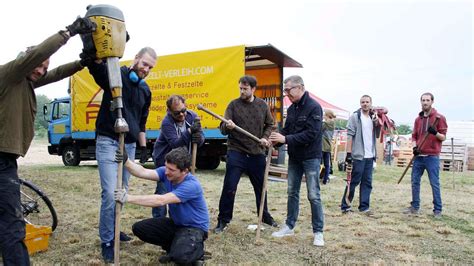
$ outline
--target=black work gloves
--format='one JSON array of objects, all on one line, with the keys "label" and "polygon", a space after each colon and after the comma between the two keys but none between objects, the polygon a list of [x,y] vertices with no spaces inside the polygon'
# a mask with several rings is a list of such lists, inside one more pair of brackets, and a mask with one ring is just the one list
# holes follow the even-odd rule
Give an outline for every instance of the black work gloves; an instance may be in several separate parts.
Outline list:
[{"label": "black work gloves", "polygon": [[351,152],[348,152],[346,156],[345,162],[347,163],[345,164],[352,164],[353,159],[352,158]]},{"label": "black work gloves", "polygon": [[79,55],[80,57],[80,64],[84,67],[88,67],[95,63],[96,58],[95,54],[88,53],[84,51]]},{"label": "black work gloves", "polygon": [[72,24],[66,27],[67,31],[68,30],[71,37],[77,34],[80,34],[91,33],[95,31],[97,25],[88,18],[84,18],[78,17]]},{"label": "black work gloves", "polygon": [[417,147],[415,147],[417,146],[413,147],[413,155],[416,156],[420,154],[421,153]]},{"label": "black work gloves", "polygon": [[430,126],[427,131],[429,131],[427,132],[436,136],[437,132],[438,133],[436,129],[432,126]]},{"label": "black work gloves", "polygon": [[193,124],[192,126],[191,124],[190,131],[191,129],[191,134],[197,133],[202,131],[201,123],[199,119],[195,119],[195,120]]},{"label": "black work gloves", "polygon": [[148,154],[146,146],[141,146],[140,148],[139,146],[140,154],[140,158],[139,162],[142,164],[146,163],[148,160]]},{"label": "black work gloves", "polygon": [[128,159],[128,155],[124,147],[124,151],[123,154],[121,154],[119,149],[116,150],[115,159],[116,162],[119,163],[123,161],[125,165],[125,163],[126,163]]},{"label": "black work gloves", "polygon": [[197,143],[198,145],[201,141],[201,134],[200,132],[196,132],[192,134],[191,135],[191,142],[193,143]]}]

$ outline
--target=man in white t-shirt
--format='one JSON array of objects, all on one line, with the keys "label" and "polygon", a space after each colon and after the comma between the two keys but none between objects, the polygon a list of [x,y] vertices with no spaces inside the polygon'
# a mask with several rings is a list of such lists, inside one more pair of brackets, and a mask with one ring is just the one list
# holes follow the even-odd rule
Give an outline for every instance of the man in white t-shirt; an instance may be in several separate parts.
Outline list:
[{"label": "man in white t-shirt", "polygon": [[[363,95],[360,100],[360,104],[361,108],[354,112],[349,119],[347,129],[348,135],[346,164],[352,164],[352,176],[350,184],[349,197],[351,203],[355,193],[355,188],[360,184],[359,204],[358,208],[360,212],[368,215],[372,215],[370,208],[370,196],[372,188],[372,181],[373,165],[376,158],[376,138],[380,130],[377,114],[371,111],[372,101],[371,97],[367,95]],[[347,203],[345,198],[347,185],[343,195],[341,206],[342,213],[347,213],[352,212],[350,204]]]}]

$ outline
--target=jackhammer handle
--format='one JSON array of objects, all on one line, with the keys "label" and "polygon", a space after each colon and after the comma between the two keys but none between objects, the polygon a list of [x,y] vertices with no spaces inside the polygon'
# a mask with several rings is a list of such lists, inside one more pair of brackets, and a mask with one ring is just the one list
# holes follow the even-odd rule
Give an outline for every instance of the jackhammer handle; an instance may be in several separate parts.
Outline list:
[{"label": "jackhammer handle", "polygon": [[[200,104],[198,104],[197,107],[198,110],[201,110],[218,119],[225,123],[227,123],[230,121],[204,107]],[[247,131],[236,125],[235,126],[234,130],[245,135],[255,141],[259,143],[260,143],[260,139],[255,136]]]}]

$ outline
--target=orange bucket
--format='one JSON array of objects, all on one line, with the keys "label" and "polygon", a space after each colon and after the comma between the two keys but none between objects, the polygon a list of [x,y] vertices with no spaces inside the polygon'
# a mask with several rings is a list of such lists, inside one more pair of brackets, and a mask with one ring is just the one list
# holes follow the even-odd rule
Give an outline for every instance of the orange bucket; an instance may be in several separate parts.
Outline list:
[{"label": "orange bucket", "polygon": [[26,224],[26,234],[24,242],[27,247],[29,255],[42,251],[47,251],[49,242],[49,237],[52,233],[51,227],[43,226],[39,226],[28,224]]}]

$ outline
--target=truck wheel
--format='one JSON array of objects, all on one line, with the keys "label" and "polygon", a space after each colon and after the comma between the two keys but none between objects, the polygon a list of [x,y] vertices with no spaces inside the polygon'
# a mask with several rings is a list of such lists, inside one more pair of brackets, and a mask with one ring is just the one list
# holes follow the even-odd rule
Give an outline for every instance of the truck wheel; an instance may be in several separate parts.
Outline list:
[{"label": "truck wheel", "polygon": [[67,166],[78,166],[80,162],[80,156],[79,151],[76,147],[70,146],[66,146],[63,151],[62,154],[62,160],[64,165]]},{"label": "truck wheel", "polygon": [[220,162],[220,158],[218,157],[199,157],[198,159],[197,157],[196,166],[197,168],[203,170],[213,170],[217,168],[219,166]]}]

